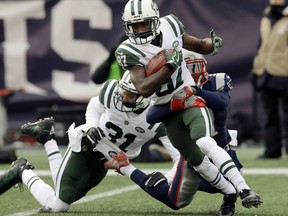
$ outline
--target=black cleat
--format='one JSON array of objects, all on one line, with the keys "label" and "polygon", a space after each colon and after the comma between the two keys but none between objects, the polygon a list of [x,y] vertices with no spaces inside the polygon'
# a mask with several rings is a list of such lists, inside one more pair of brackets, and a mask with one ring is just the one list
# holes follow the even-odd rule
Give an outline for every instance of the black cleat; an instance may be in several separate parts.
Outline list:
[{"label": "black cleat", "polygon": [[55,134],[54,119],[53,117],[49,117],[49,118],[40,119],[39,121],[32,123],[30,123],[30,122],[21,126],[21,131],[24,135],[28,135],[36,139],[39,143],[44,144],[48,141],[55,138]]},{"label": "black cleat", "polygon": [[[35,168],[31,165],[29,163],[26,159],[22,158],[19,158],[13,162],[12,163],[10,167],[6,172],[1,175],[0,176],[0,195],[7,191],[8,190],[13,186],[17,184],[21,184],[22,182],[22,174],[25,169],[33,169]],[[21,186],[20,189],[21,191]]]},{"label": "black cleat", "polygon": [[240,192],[240,197],[242,200],[242,205],[246,208],[251,208],[253,206],[256,208],[263,203],[261,200],[260,196],[253,191],[249,189],[245,189]]},{"label": "black cleat", "polygon": [[237,200],[237,194],[230,194],[228,195],[224,195],[222,204],[219,211],[219,216],[230,216],[234,215],[235,209],[235,204]]}]

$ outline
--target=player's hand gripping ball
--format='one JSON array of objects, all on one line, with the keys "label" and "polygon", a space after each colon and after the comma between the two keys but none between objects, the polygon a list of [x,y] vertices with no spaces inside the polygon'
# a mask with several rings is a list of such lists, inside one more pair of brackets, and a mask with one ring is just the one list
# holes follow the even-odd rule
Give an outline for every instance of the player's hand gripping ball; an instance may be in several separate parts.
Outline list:
[{"label": "player's hand gripping ball", "polygon": [[[164,50],[161,50],[161,51],[151,58],[151,59],[146,66],[146,77],[147,77],[153,74],[158,72],[167,62]],[[174,49],[166,49],[171,53],[173,53]]]}]

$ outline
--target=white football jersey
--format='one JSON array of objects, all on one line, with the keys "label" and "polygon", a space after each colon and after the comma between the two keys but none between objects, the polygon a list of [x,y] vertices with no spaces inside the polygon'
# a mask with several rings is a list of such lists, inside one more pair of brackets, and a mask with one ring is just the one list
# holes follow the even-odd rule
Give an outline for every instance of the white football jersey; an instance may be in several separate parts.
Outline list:
[{"label": "white football jersey", "polygon": [[[159,52],[164,49],[175,49],[182,50],[183,44],[182,38],[184,31],[184,27],[177,17],[173,15],[168,15],[160,19],[160,29],[162,36],[161,46],[159,47],[149,43],[145,44],[141,44],[137,45],[130,42],[129,39],[125,40],[117,49],[115,53],[116,58],[120,66],[125,69],[129,69],[132,65],[139,65],[145,67],[148,63],[151,58]],[[161,104],[168,103],[172,98],[173,94],[180,90],[185,86],[190,86],[195,84],[193,79],[190,74],[183,59],[181,66],[161,85],[160,89],[150,96],[150,99],[156,104]]]},{"label": "white football jersey", "polygon": [[[91,99],[87,108],[86,115],[86,121],[90,122],[93,121],[96,123],[93,125],[100,127],[105,134],[105,136],[110,142],[114,144],[127,154],[129,159],[137,157],[140,154],[141,148],[145,143],[154,137],[159,137],[166,136],[165,132],[165,128],[163,124],[159,123],[151,125],[146,122],[146,115],[149,107],[144,110],[141,114],[137,114],[133,115],[128,112],[122,112],[116,109],[114,101],[115,97],[114,96],[117,90],[118,84],[118,80],[110,80],[104,83],[98,96]],[[88,113],[97,113],[98,111],[99,120],[92,117]]]}]

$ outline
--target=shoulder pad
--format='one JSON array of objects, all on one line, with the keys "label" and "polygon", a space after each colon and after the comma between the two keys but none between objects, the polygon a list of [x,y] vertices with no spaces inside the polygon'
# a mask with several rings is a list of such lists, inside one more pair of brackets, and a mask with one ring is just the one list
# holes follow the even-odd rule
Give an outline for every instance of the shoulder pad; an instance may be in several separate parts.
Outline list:
[{"label": "shoulder pad", "polygon": [[175,15],[172,14],[162,17],[162,19],[167,21],[171,28],[172,28],[175,35],[177,37],[181,36],[185,32],[185,28],[181,21],[175,16]]},{"label": "shoulder pad", "polygon": [[116,49],[115,54],[116,59],[119,65],[124,69],[129,69],[129,67],[135,65],[139,65],[139,59],[146,56],[146,54],[140,50],[136,48],[133,44],[128,42],[124,42]]}]

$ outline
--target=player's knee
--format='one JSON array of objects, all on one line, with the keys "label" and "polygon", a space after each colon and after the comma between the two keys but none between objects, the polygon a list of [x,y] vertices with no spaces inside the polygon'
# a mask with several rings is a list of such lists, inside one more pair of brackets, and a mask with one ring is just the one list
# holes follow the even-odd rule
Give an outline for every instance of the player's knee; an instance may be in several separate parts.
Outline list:
[{"label": "player's knee", "polygon": [[64,202],[57,197],[55,196],[54,196],[47,200],[47,201],[44,207],[46,209],[52,212],[67,212],[69,209],[70,205]]},{"label": "player's knee", "polygon": [[217,144],[215,140],[211,137],[203,137],[201,138],[196,141],[196,143],[204,154],[208,156],[211,153],[213,153],[213,149],[216,147],[217,149]]}]

